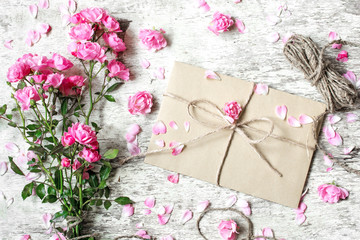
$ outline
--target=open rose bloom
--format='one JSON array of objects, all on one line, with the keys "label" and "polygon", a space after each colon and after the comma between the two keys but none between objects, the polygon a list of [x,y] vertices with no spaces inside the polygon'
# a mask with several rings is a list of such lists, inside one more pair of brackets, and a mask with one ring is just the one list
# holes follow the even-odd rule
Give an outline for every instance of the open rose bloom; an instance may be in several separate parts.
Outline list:
[{"label": "open rose bloom", "polygon": [[152,95],[146,91],[142,91],[138,92],[134,95],[129,97],[128,102],[128,109],[131,114],[136,115],[142,114],[144,115],[151,112],[151,108],[153,104],[152,99]]},{"label": "open rose bloom", "polygon": [[213,16],[213,19],[208,27],[208,29],[217,35],[218,35],[223,32],[229,31],[229,29],[234,23],[234,22],[231,17],[231,16],[223,14],[219,12],[215,12]]},{"label": "open rose bloom", "polygon": [[218,227],[218,230],[220,235],[222,239],[227,240],[233,240],[237,238],[238,231],[237,233],[237,231],[238,227],[235,221],[231,220],[226,220],[228,221],[222,220]]},{"label": "open rose bloom", "polygon": [[165,31],[163,30],[142,29],[139,34],[139,38],[142,46],[148,50],[157,51],[167,46],[167,42],[163,35],[164,32],[165,34]]},{"label": "open rose bloom", "polygon": [[225,113],[226,117],[226,118],[229,122],[234,123],[239,117],[240,112],[241,114],[242,109],[240,105],[235,101],[233,101],[231,102],[225,103],[224,109],[223,109]]},{"label": "open rose bloom", "polygon": [[318,193],[323,202],[336,203],[341,199],[345,199],[347,198],[349,194],[347,190],[345,189],[332,184],[323,184],[318,187]]}]

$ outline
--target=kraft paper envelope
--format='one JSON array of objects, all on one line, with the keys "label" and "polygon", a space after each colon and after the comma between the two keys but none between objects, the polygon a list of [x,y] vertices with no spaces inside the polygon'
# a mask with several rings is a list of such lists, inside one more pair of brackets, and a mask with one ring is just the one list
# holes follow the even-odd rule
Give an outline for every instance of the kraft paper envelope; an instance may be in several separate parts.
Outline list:
[{"label": "kraft paper envelope", "polygon": [[[243,111],[238,122],[242,122],[265,117],[273,121],[274,127],[272,134],[261,142],[253,145],[266,160],[284,176],[281,177],[275,173],[264,160],[259,157],[251,146],[242,135],[235,132],[222,168],[219,182],[221,186],[278,203],[293,208],[297,208],[310,166],[316,143],[313,132],[313,123],[307,124],[297,128],[289,125],[286,120],[281,119],[274,113],[277,105],[286,105],[288,110],[287,117],[292,116],[298,119],[300,114],[305,114],[315,119],[326,111],[325,104],[269,88],[268,95],[253,94],[249,102]],[[212,183],[216,184],[219,169],[232,131],[231,129],[224,129],[186,145],[179,155],[173,156],[170,151],[165,151],[148,155],[145,159],[146,163]],[[203,99],[214,102],[221,110],[226,102],[236,101],[243,106],[254,86],[253,83],[220,74],[221,80],[211,80],[205,78],[205,69],[178,62],[175,62],[166,92],[180,97],[188,101]],[[167,148],[171,140],[183,143],[196,138],[214,130],[214,127],[205,126],[189,116],[187,103],[164,95],[157,120],[167,124],[167,134],[153,135],[149,144],[148,151],[162,149],[154,142],[159,139],[164,140]],[[261,138],[269,128],[269,123],[256,121],[248,125],[260,131],[244,130],[249,137],[255,139]],[[196,111],[193,115],[205,121],[226,125],[227,123],[203,111]],[[168,126],[170,121],[175,121],[179,128],[176,130]],[[187,133],[183,126],[185,121],[190,121],[190,129]],[[302,144],[301,146],[271,136],[277,136]],[[317,122],[316,136],[323,119]],[[210,107],[204,104],[204,108]],[[214,111],[209,108],[210,113]]]}]

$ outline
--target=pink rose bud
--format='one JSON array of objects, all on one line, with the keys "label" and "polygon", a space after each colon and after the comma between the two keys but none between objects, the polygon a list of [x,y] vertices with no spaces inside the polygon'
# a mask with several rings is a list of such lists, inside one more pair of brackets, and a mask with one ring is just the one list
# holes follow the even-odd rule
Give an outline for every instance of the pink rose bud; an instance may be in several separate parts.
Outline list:
[{"label": "pink rose bud", "polygon": [[151,50],[156,51],[161,49],[167,46],[167,42],[162,33],[162,31],[147,29],[142,29],[144,30],[140,30],[139,37],[140,40],[142,45],[148,50]]},{"label": "pink rose bud", "polygon": [[101,159],[101,155],[98,152],[98,151],[87,148],[83,148],[83,149],[79,154],[80,157],[85,159],[87,162],[91,162],[90,163],[99,161]]},{"label": "pink rose bud", "polygon": [[227,116],[228,116],[231,123],[238,119],[239,115],[242,110],[241,106],[235,101],[233,101],[225,104],[224,109],[223,109],[226,115]]},{"label": "pink rose bud", "polygon": [[229,30],[228,28],[232,26],[234,23],[234,22],[231,17],[232,16],[221,14],[223,13],[215,12],[213,16],[213,19],[208,27],[209,30],[213,32],[217,35],[219,35],[219,33],[228,31]]},{"label": "pink rose bud", "polygon": [[27,64],[19,62],[17,62],[11,66],[8,70],[7,74],[7,78],[9,82],[18,82],[30,73],[30,66]]},{"label": "pink rose bud", "polygon": [[72,169],[75,171],[81,167],[81,165],[80,161],[77,160],[79,159],[75,159],[72,166]]},{"label": "pink rose bud", "polygon": [[72,40],[79,41],[83,41],[90,40],[92,37],[94,33],[94,31],[91,24],[87,23],[80,23],[80,24],[75,26],[70,29],[69,35]]},{"label": "pink rose bud", "polygon": [[21,105],[21,109],[23,110],[27,110],[30,108],[31,102],[32,101],[39,101],[40,99],[40,97],[36,89],[32,86],[27,86],[29,87],[25,87],[22,89],[17,90],[14,95],[15,99],[17,99]]},{"label": "pink rose bud", "polygon": [[70,146],[75,143],[75,140],[72,135],[67,132],[65,132],[61,139],[61,142],[64,147],[66,147]]},{"label": "pink rose bud", "polygon": [[236,239],[238,233],[237,230],[238,227],[235,221],[231,220],[226,221],[222,220],[218,227],[218,230],[220,235],[222,239],[227,240],[232,240]]},{"label": "pink rose bud", "polygon": [[131,114],[136,115],[142,114],[146,114],[151,112],[151,108],[153,104],[152,99],[152,95],[146,91],[142,91],[138,92],[134,95],[129,97],[128,102],[128,109]]},{"label": "pink rose bud", "polygon": [[69,60],[59,54],[55,53],[54,53],[51,60],[50,61],[49,66],[58,70],[61,71],[69,69],[73,67],[73,63]]},{"label": "pink rose bud", "polygon": [[119,22],[114,18],[113,17],[108,15],[104,15],[101,21],[104,26],[107,30],[109,32],[122,32],[120,28]]},{"label": "pink rose bud", "polygon": [[114,59],[115,60],[111,60],[108,64],[107,67],[110,72],[108,75],[110,77],[117,77],[123,80],[128,81],[129,79],[129,70],[124,64],[119,61],[117,61]]},{"label": "pink rose bud", "polygon": [[71,161],[67,158],[62,158],[61,162],[61,166],[66,168],[70,167],[71,163]]},{"label": "pink rose bud", "polygon": [[341,199],[345,199],[347,198],[349,194],[347,190],[345,189],[332,184],[323,184],[318,187],[318,193],[320,197],[324,202],[335,203],[339,201]]},{"label": "pink rose bud", "polygon": [[103,37],[104,40],[106,45],[113,49],[113,51],[117,52],[121,52],[126,50],[126,48],[125,44],[121,38],[120,39],[116,33],[104,33],[102,37]]}]

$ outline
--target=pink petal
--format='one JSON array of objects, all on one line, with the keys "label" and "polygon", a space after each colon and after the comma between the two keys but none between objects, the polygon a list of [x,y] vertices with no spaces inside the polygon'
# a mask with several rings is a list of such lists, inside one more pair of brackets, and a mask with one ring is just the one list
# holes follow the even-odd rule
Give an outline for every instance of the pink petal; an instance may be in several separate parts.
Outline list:
[{"label": "pink petal", "polygon": [[251,214],[251,208],[249,207],[244,207],[246,208],[242,208],[241,210],[246,216],[250,216]]},{"label": "pink petal", "polygon": [[170,127],[176,130],[178,129],[178,126],[175,121],[170,121],[169,124]]},{"label": "pink petal", "polygon": [[248,31],[246,27],[243,22],[244,21],[242,21],[238,19],[237,18],[235,24],[239,32],[243,34],[244,33],[248,32]]},{"label": "pink petal", "polygon": [[184,224],[193,218],[193,212],[190,210],[185,210],[185,211],[182,216],[181,219],[181,223]]},{"label": "pink petal", "polygon": [[150,208],[153,208],[155,205],[155,199],[152,195],[151,197],[149,197],[145,200],[144,204],[146,204],[144,205]]},{"label": "pink petal", "polygon": [[357,121],[358,117],[358,116],[352,113],[348,113],[347,116],[347,122],[350,123]]},{"label": "pink petal", "polygon": [[333,138],[329,138],[328,141],[331,145],[338,146],[342,144],[342,139],[340,135],[336,132],[335,133],[335,137]]},{"label": "pink petal", "polygon": [[288,124],[293,127],[301,127],[301,125],[299,121],[294,117],[293,116],[289,116],[287,120]]},{"label": "pink petal", "polygon": [[271,32],[268,36],[267,34],[266,40],[269,42],[273,43],[277,42],[280,38],[280,37],[279,33],[275,32],[272,33]]},{"label": "pink petal", "polygon": [[240,3],[243,1],[241,0],[234,0],[234,2],[235,4]]},{"label": "pink petal", "polygon": [[167,214],[162,215],[158,214],[158,221],[160,225],[165,225],[169,220],[170,216],[171,215]]},{"label": "pink petal", "polygon": [[68,0],[68,7],[70,12],[73,13],[75,12],[77,8],[77,4],[75,0]]},{"label": "pink petal", "polygon": [[276,106],[275,111],[275,113],[280,119],[285,120],[287,113],[287,109],[286,105],[282,105],[280,106]]},{"label": "pink petal", "polygon": [[190,128],[190,122],[189,121],[185,121],[184,123],[184,127],[186,132],[189,132]]},{"label": "pink petal", "polygon": [[254,92],[257,94],[262,95],[267,95],[269,90],[268,87],[268,85],[266,84],[262,84],[258,83],[260,84],[256,84],[254,88]]},{"label": "pink petal", "polygon": [[278,17],[274,15],[268,15],[266,18],[268,24],[273,26],[281,22],[281,19]]},{"label": "pink petal", "polygon": [[332,48],[335,49],[341,49],[342,48],[342,44],[340,44],[334,43],[333,45],[332,43]]},{"label": "pink petal", "polygon": [[51,227],[51,223],[50,221],[52,218],[52,214],[48,213],[46,213],[42,215],[42,218],[46,228],[50,228]]},{"label": "pink petal", "polygon": [[30,240],[31,238],[31,236],[29,235],[24,235],[18,240]]},{"label": "pink petal", "polygon": [[226,207],[232,207],[237,201],[237,196],[235,195],[230,195],[227,200],[225,204]]},{"label": "pink petal", "polygon": [[154,135],[165,134],[167,131],[167,129],[165,125],[162,121],[158,121],[155,125],[154,123],[154,127],[153,125],[152,131]]},{"label": "pink petal", "polygon": [[142,67],[142,68],[146,69],[150,66],[150,62],[146,59],[142,59],[140,62],[140,63]]},{"label": "pink petal", "polygon": [[348,60],[348,52],[344,50],[343,50],[339,52],[337,57],[336,60],[342,62],[347,62]]},{"label": "pink petal", "polygon": [[182,151],[184,147],[184,145],[180,145],[178,146],[174,148],[173,147],[172,154],[174,156],[175,156],[179,155]]},{"label": "pink petal", "polygon": [[38,8],[36,4],[32,4],[34,5],[29,5],[29,9],[30,15],[34,18],[36,18],[38,13]]},{"label": "pink petal", "polygon": [[38,23],[37,30],[40,34],[47,34],[51,29],[50,25],[45,23],[40,23],[39,25]]},{"label": "pink petal", "polygon": [[161,80],[165,79],[164,73],[165,71],[165,69],[161,67],[157,68],[153,73],[153,77]]},{"label": "pink petal", "polygon": [[174,239],[171,235],[168,235],[163,237],[159,240],[174,240]]},{"label": "pink petal", "polygon": [[38,6],[43,9],[48,9],[49,7],[49,0],[39,0]]},{"label": "pink petal", "polygon": [[145,230],[140,230],[138,231],[134,234],[144,239],[151,239],[151,235],[150,237]]},{"label": "pink petal", "polygon": [[144,215],[150,215],[152,211],[149,209],[144,209],[143,212]]},{"label": "pink petal", "polygon": [[11,44],[13,41],[14,40],[7,40],[4,42],[4,46],[9,49],[12,50],[13,48]]},{"label": "pink petal", "polygon": [[328,36],[328,41],[331,42],[335,40],[339,40],[340,39],[339,35],[335,32],[330,32]]},{"label": "pink petal", "polygon": [[283,36],[282,41],[285,45],[289,39],[294,35],[292,32],[288,32]]},{"label": "pink petal", "polygon": [[62,26],[66,26],[70,24],[69,18],[70,20],[70,15],[69,14],[65,14],[61,16],[62,20]]},{"label": "pink petal", "polygon": [[304,213],[307,208],[307,206],[304,202],[300,202],[300,203],[297,209],[295,209],[295,211],[297,214],[300,213]]},{"label": "pink petal", "polygon": [[29,30],[27,34],[26,43],[27,45],[31,47],[33,44],[39,41],[41,36],[39,35],[41,34],[34,30]]},{"label": "pink petal", "polygon": [[155,144],[159,146],[160,147],[164,147],[165,145],[165,144],[164,140],[160,139],[156,140],[155,139]]},{"label": "pink petal", "polygon": [[17,153],[21,150],[20,149],[15,143],[10,142],[5,145],[5,149],[11,153]]},{"label": "pink petal", "polygon": [[333,168],[329,167],[331,168],[327,168],[326,171],[327,172],[329,172],[333,170]]},{"label": "pink petal", "polygon": [[14,198],[11,198],[7,200],[6,203],[7,208],[8,208],[13,204],[14,200]]},{"label": "pink petal", "polygon": [[207,209],[210,203],[210,201],[208,200],[203,201],[199,202],[198,206],[197,207],[197,212],[202,212]]},{"label": "pink petal", "polygon": [[136,155],[140,154],[141,150],[138,146],[137,144],[131,143],[127,143],[127,147],[129,152],[130,152],[130,154],[134,156],[135,155]]},{"label": "pink petal", "polygon": [[297,224],[300,225],[304,223],[306,219],[306,217],[303,213],[299,213],[298,215],[297,213],[295,219]]},{"label": "pink petal", "polygon": [[125,136],[126,141],[129,143],[133,143],[137,138],[137,136],[135,135],[133,135],[129,133],[128,132]]},{"label": "pink petal", "polygon": [[239,204],[239,207],[244,208],[249,207],[249,203],[246,201],[242,199],[239,199],[237,203],[238,206]]},{"label": "pink petal", "polygon": [[273,232],[271,228],[265,228],[262,230],[263,236],[268,237],[273,237]]},{"label": "pink petal", "polygon": [[175,205],[167,205],[163,208],[165,209],[165,214],[171,214],[173,210],[174,206]]},{"label": "pink petal", "polygon": [[7,162],[0,162],[0,176],[3,176],[8,170],[8,166]]},{"label": "pink petal", "polygon": [[341,119],[339,116],[331,114],[329,114],[327,118],[327,120],[328,120],[330,124],[334,124],[340,121]]},{"label": "pink petal", "polygon": [[135,123],[135,124],[130,125],[130,127],[128,129],[127,133],[131,134],[132,135],[137,135],[140,131],[141,129],[139,125]]},{"label": "pink petal", "polygon": [[351,71],[348,71],[344,74],[342,75],[354,85],[356,85],[357,79],[355,74]]},{"label": "pink petal", "polygon": [[143,228],[143,223],[140,222],[136,224],[136,228]]},{"label": "pink petal", "polygon": [[347,148],[345,148],[343,149],[343,153],[346,155],[348,155],[352,152],[355,147],[356,146],[351,146]]},{"label": "pink petal", "polygon": [[324,162],[325,165],[330,167],[333,166],[333,162],[328,155],[325,155],[323,156]]},{"label": "pink petal", "polygon": [[210,70],[206,70],[205,73],[205,77],[206,79],[221,80],[221,79],[215,72]]},{"label": "pink petal", "polygon": [[29,173],[25,175],[25,179],[28,181],[32,181],[37,179],[40,178],[41,175],[39,173],[29,172]]},{"label": "pink petal", "polygon": [[330,125],[325,125],[324,129],[323,127],[323,131],[325,135],[325,136],[327,139],[335,137],[335,132],[334,128]]},{"label": "pink petal", "polygon": [[206,2],[204,5],[199,8],[203,11],[201,12],[205,12],[203,13],[210,11],[210,7]]},{"label": "pink petal", "polygon": [[179,174],[172,174],[167,177],[168,181],[170,181],[172,183],[177,184],[179,181]]},{"label": "pink petal", "polygon": [[127,217],[132,216],[134,213],[134,206],[133,208],[132,204],[128,204],[123,206],[122,214]]},{"label": "pink petal", "polygon": [[313,121],[313,119],[309,116],[305,114],[301,114],[299,117],[299,120],[300,124],[304,124],[303,125],[312,123]]}]

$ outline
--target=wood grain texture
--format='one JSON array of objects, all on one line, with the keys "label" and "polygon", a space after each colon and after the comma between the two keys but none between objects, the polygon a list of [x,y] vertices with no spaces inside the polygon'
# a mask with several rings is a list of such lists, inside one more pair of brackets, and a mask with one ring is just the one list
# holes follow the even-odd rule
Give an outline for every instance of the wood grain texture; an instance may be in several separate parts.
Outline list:
[{"label": "wood grain texture", "polygon": [[[140,147],[145,150],[151,135],[151,127],[155,120],[168,79],[151,81],[151,72],[158,67],[164,67],[168,78],[173,60],[181,61],[247,80],[269,84],[273,88],[321,101],[321,96],[304,78],[300,72],[289,65],[282,53],[283,43],[272,44],[265,40],[268,34],[275,31],[283,35],[287,32],[294,32],[312,37],[320,45],[325,45],[329,31],[337,31],[344,40],[360,42],[360,4],[353,0],[288,1],[288,6],[292,14],[276,26],[266,25],[266,15],[275,13],[276,7],[275,0],[244,1],[238,5],[230,1],[207,0],[213,10],[204,14],[196,7],[196,0],[121,0],[80,0],[79,9],[92,6],[103,7],[116,17],[133,21],[126,34],[125,41],[128,49],[123,56],[126,65],[131,69],[132,81],[124,85],[115,93],[116,103],[105,102],[97,107],[93,115],[96,122],[103,127],[99,137],[103,149],[114,147],[119,148],[123,157],[127,155],[124,135],[128,126],[136,121],[143,129],[139,137]],[[152,235],[160,237],[170,233],[178,240],[200,240],[195,224],[198,213],[185,225],[180,224],[180,217],[185,209],[196,209],[198,201],[209,199],[214,207],[222,207],[227,197],[232,194],[251,203],[253,213],[251,217],[257,231],[264,227],[273,227],[277,237],[288,239],[358,239],[360,235],[360,178],[350,174],[335,165],[333,172],[327,172],[321,154],[316,153],[307,183],[310,193],[304,198],[308,208],[306,212],[307,220],[301,227],[296,224],[294,210],[289,208],[191,178],[182,175],[179,184],[175,185],[165,180],[169,172],[143,163],[143,159],[137,159],[122,166],[117,164],[110,181],[112,196],[127,195],[135,201],[135,215],[127,218],[121,216],[121,207],[115,206],[108,211],[98,208],[89,214],[85,227],[87,233],[99,232],[103,239],[111,239],[118,235],[133,234],[137,231],[134,224],[144,221],[144,228]],[[28,5],[38,2],[34,0],[1,0],[0,5],[0,28],[1,42],[13,38],[14,51],[3,47],[0,56],[1,67],[0,72],[1,103],[9,103],[11,97],[5,82],[7,69],[22,54],[30,52],[45,55],[55,51],[70,58],[65,48],[70,41],[67,35],[68,28],[61,26],[61,19],[58,7],[67,1],[51,0],[49,10],[39,9],[38,19],[32,19],[28,12]],[[41,217],[44,212],[54,212],[59,209],[54,205],[42,204],[35,197],[22,201],[20,193],[25,182],[23,178],[8,173],[0,177],[0,189],[8,198],[14,197],[16,202],[7,209],[4,201],[0,200],[0,240],[18,239],[22,234],[31,234],[33,239],[48,239]],[[250,32],[240,35],[235,28],[217,37],[207,29],[212,13],[217,10],[243,20]],[[153,27],[165,29],[169,46],[156,53],[151,53],[139,47],[137,37],[139,29]],[[128,96],[140,90],[147,90],[153,94],[156,102],[151,115],[137,117],[130,115],[126,109]],[[350,198],[337,204],[324,204],[317,195],[317,185],[334,181],[350,191]],[[155,212],[148,216],[142,214],[145,198],[152,195],[157,197],[157,206],[174,203],[175,209],[168,224],[164,226],[158,224]],[[345,146],[360,145],[360,122],[346,123],[346,113],[338,113],[343,118],[336,126],[344,141]],[[32,48],[25,45],[26,32],[41,22],[48,22],[53,28],[48,37],[44,37]],[[0,122],[0,147],[1,161],[6,161],[7,155],[4,144],[11,141],[25,147],[19,133]],[[205,217],[202,227],[211,239],[218,239],[217,228],[219,220],[235,217],[231,214],[215,213]],[[349,69],[360,75],[360,50],[344,47],[351,55],[348,63],[341,65],[342,70]],[[321,136],[321,142],[331,154],[340,155],[343,147],[331,147]],[[152,62],[149,70],[142,69],[139,62],[142,57]],[[335,57],[335,50],[328,54]]]}]

